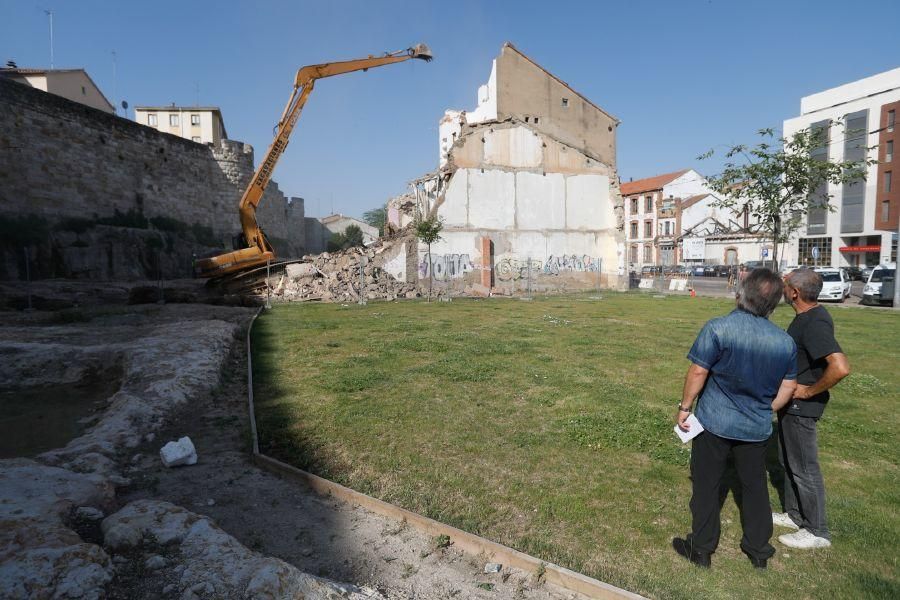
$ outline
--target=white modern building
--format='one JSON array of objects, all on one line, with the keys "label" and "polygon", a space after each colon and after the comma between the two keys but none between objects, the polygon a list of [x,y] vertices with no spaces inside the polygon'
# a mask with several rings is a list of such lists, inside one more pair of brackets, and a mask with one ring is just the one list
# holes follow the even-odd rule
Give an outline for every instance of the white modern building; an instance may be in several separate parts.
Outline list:
[{"label": "white modern building", "polygon": [[162,132],[178,136],[198,143],[219,145],[220,140],[227,139],[227,135],[221,111],[218,107],[177,107],[173,104],[165,107],[139,106],[135,108],[135,122],[148,126]]},{"label": "white modern building", "polygon": [[824,208],[810,209],[798,234],[788,246],[785,258],[789,264],[813,264],[837,266],[873,265],[890,261],[896,254],[896,234],[900,209],[900,192],[893,182],[893,152],[896,113],[900,110],[900,68],[891,70],[801,98],[800,115],[784,121],[784,136],[788,138],[799,130],[807,128],[823,128],[828,131],[827,141],[812,153],[822,159],[835,161],[873,159],[879,162],[868,168],[866,180],[847,184],[822,186],[819,194],[830,194],[833,211]]}]

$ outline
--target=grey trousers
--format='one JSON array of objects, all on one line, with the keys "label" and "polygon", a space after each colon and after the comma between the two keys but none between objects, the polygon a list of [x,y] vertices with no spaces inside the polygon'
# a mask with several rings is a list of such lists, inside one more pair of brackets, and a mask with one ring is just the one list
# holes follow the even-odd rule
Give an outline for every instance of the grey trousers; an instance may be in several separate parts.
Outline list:
[{"label": "grey trousers", "polygon": [[818,460],[817,435],[817,419],[783,413],[779,418],[779,458],[785,473],[784,508],[787,513],[796,524],[817,536],[830,540],[831,536],[827,526],[825,502],[825,487]]}]

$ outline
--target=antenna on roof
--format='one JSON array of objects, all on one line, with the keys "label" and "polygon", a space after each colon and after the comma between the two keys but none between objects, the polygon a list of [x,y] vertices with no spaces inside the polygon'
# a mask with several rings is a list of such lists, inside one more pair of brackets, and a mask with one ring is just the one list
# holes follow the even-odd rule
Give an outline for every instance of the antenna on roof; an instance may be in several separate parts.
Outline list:
[{"label": "antenna on roof", "polygon": [[50,53],[50,69],[54,68],[53,36],[53,11],[49,10],[44,10],[45,14],[49,17],[49,31]]}]

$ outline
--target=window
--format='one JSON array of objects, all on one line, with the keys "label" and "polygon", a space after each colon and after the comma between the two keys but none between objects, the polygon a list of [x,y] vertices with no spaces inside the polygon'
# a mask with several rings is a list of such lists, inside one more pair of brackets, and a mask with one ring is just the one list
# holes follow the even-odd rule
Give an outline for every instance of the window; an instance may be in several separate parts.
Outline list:
[{"label": "window", "polygon": [[567,108],[569,103],[569,102],[568,98],[562,98],[561,103],[562,107]]},{"label": "window", "polygon": [[645,221],[644,233],[644,237],[647,238],[651,238],[653,234],[652,233],[652,221]]},{"label": "window", "polygon": [[888,221],[889,219],[890,205],[889,201],[886,200],[881,203],[881,221]]},{"label": "window", "polygon": [[[828,181],[823,181],[811,195],[807,215],[807,234],[812,235],[826,233],[829,210]],[[830,119],[811,124],[810,128],[815,145],[810,150],[810,159],[824,162],[828,161],[829,137],[831,125]],[[749,214],[745,218],[745,228],[749,227]]]},{"label": "window", "polygon": [[894,132],[895,118],[895,110],[889,110],[887,117],[887,132]]},{"label": "window", "polygon": [[885,162],[892,162],[893,150],[893,146],[894,144],[892,139],[886,142]]},{"label": "window", "polygon": [[[831,265],[832,241],[831,237],[820,237],[818,238],[803,238],[799,239],[799,254],[798,256],[800,265]],[[813,248],[818,248],[818,258],[813,257]]]},{"label": "window", "polygon": [[539,119],[538,117],[534,117],[534,124],[538,124],[539,123]]},{"label": "window", "polygon": [[158,115],[150,113],[152,114],[148,114],[148,125],[154,127],[158,126],[158,121],[157,116]]},{"label": "window", "polygon": [[[860,178],[851,181],[845,182],[842,187],[841,216],[841,233],[854,233],[863,232],[865,184],[864,179]],[[863,161],[867,155],[866,142],[868,111],[865,110],[850,114],[845,117],[846,124],[844,146],[844,161]]]},{"label": "window", "polygon": [[636,198],[632,198],[630,202],[631,211],[630,209],[631,214],[636,214],[638,211],[638,199]]},{"label": "window", "polygon": [[645,199],[645,212],[652,212],[653,210],[653,200],[652,196],[646,196]]},{"label": "window", "polygon": [[634,263],[638,262],[638,248],[636,245],[632,245],[630,250],[631,250],[630,254],[631,258],[629,262]]},{"label": "window", "polygon": [[169,116],[170,126],[177,127],[179,124],[179,115],[177,114],[170,114]]},{"label": "window", "polygon": [[524,119],[525,123],[528,123],[530,118],[529,116],[525,116]]},{"label": "window", "polygon": [[81,86],[82,95],[86,95],[86,88],[83,86]]},{"label": "window", "polygon": [[632,222],[631,224],[630,237],[633,239],[637,238],[638,234],[638,223],[636,222]]},{"label": "window", "polygon": [[666,236],[670,235],[670,228],[671,224],[668,220],[666,223],[665,221],[665,234]]},{"label": "window", "polygon": [[201,140],[200,136],[192,136],[192,138],[191,138],[193,142],[200,143],[201,141]]},{"label": "window", "polygon": [[653,258],[652,257],[652,246],[648,245],[644,245],[644,262],[652,262]]},{"label": "window", "polygon": [[199,126],[200,124],[200,115],[198,114],[191,114],[191,125],[194,126]]},{"label": "window", "polygon": [[884,178],[883,191],[890,194],[892,186],[892,172],[887,170],[884,174]]}]

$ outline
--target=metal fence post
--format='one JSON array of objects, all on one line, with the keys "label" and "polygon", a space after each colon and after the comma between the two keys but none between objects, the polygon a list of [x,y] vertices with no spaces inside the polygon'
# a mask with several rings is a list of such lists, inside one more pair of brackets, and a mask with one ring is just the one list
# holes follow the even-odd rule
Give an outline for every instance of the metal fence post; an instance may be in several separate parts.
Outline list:
[{"label": "metal fence post", "polygon": [[270,271],[271,259],[267,259],[266,268],[266,301],[265,306],[266,310],[271,309],[270,282]]},{"label": "metal fence post", "polygon": [[364,268],[366,264],[366,256],[361,253],[359,261],[359,274],[360,278],[359,289],[359,294],[358,305],[367,305],[366,295],[366,291],[365,278]]}]

